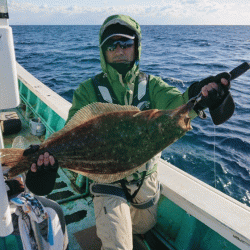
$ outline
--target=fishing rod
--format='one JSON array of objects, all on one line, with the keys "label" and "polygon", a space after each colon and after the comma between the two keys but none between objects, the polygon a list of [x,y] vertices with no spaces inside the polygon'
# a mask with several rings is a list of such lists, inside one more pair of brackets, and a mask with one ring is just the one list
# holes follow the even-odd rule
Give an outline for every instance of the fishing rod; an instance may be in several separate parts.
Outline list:
[{"label": "fishing rod", "polygon": [[[223,123],[229,119],[233,114],[235,109],[235,105],[234,101],[230,92],[228,91],[227,95],[226,96],[220,106],[214,109],[209,109],[210,114],[215,125],[219,125]],[[229,80],[231,81],[237,78],[243,74],[250,69],[250,64],[247,62],[245,62],[240,65],[229,72],[230,76]],[[197,96],[190,99],[187,105],[191,105],[193,107],[201,101],[207,98],[203,96],[201,92],[197,95]],[[215,76],[214,81],[220,84],[221,76],[221,74],[219,74]]]}]

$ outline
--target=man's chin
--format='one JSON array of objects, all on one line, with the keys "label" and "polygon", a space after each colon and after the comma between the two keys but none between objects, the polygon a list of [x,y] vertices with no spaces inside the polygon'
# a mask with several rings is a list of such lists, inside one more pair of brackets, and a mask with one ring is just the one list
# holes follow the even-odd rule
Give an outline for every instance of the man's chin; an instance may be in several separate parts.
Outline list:
[{"label": "man's chin", "polygon": [[124,75],[133,67],[134,62],[130,62],[126,61],[127,62],[119,62],[115,63],[111,63],[109,64],[121,74]]}]

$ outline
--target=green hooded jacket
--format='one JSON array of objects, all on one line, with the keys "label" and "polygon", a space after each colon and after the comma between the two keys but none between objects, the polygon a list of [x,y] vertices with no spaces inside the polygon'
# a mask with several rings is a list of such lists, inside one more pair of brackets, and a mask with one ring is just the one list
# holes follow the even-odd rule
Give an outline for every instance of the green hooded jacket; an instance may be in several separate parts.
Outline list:
[{"label": "green hooded jacket", "polygon": [[[133,66],[123,78],[113,67],[106,63],[102,48],[100,48],[101,67],[105,77],[107,77],[111,85],[118,100],[121,105],[130,105],[132,102],[135,85],[138,85],[139,66],[139,62],[141,54],[141,29],[139,24],[135,20],[128,16],[122,15],[113,15],[106,19],[101,27],[99,35],[99,45],[101,42],[101,37],[106,28],[110,25],[118,23],[127,26],[136,32],[138,39],[138,47],[137,58]],[[173,109],[185,103],[189,100],[188,93],[188,88],[183,94],[176,88],[167,84],[159,77],[151,75],[149,77],[149,91],[151,108],[160,109]],[[92,79],[88,79],[79,85],[79,86],[74,93],[72,106],[69,112],[67,123],[71,118],[78,110],[87,105],[98,101],[94,89]],[[194,112],[189,115],[193,118],[198,115]]]}]

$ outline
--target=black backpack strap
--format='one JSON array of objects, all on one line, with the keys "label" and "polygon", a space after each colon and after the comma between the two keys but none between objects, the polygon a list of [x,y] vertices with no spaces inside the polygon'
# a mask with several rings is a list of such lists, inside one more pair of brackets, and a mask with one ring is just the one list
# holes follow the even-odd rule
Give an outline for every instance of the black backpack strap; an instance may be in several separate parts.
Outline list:
[{"label": "black backpack strap", "polygon": [[107,78],[107,77],[104,76],[104,73],[101,73],[92,78],[92,84],[94,88],[98,103],[99,102],[106,103],[110,103],[119,104],[118,99],[115,94]]},{"label": "black backpack strap", "polygon": [[131,195],[128,190],[126,186],[126,181],[124,179],[120,180],[120,183],[122,187],[126,197],[128,201],[133,202],[134,197],[135,198],[139,191],[141,187],[142,186],[147,173],[146,171],[142,173],[144,174],[143,175],[140,183],[136,191]]},{"label": "black backpack strap", "polygon": [[139,75],[138,84],[137,84],[135,89],[134,96],[132,104],[133,106],[137,106],[140,110],[146,110],[151,108],[150,102],[149,87],[149,75],[145,74],[144,72],[140,72]]},{"label": "black backpack strap", "polygon": [[[114,92],[107,78],[104,74],[105,73],[101,73],[92,78],[92,81],[98,102],[120,104],[117,97]],[[138,83],[135,88],[134,96],[132,104],[133,106],[137,106],[140,110],[146,110],[151,108],[150,102],[149,87],[149,75],[146,74],[140,71],[139,76]]]}]

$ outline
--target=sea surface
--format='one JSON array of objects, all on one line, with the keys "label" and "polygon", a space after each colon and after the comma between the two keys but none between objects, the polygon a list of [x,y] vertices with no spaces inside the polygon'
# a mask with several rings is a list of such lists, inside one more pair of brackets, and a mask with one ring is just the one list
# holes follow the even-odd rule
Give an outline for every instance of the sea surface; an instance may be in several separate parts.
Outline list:
[{"label": "sea surface", "polygon": [[[232,118],[220,126],[214,126],[208,111],[206,121],[196,117],[192,122],[193,129],[184,137],[163,151],[162,157],[167,161],[221,191],[250,206],[250,71],[232,82],[231,90],[236,106],[235,112]],[[163,80],[184,92],[191,83],[225,71],[230,72],[233,68],[246,61],[250,62],[250,26],[142,26],[142,55],[140,65],[141,70],[147,73],[162,77]],[[12,26],[13,30],[16,55],[17,61],[32,74],[67,100],[72,101],[73,92],[81,82],[93,76],[101,71],[99,55],[98,38],[99,26]]]}]

